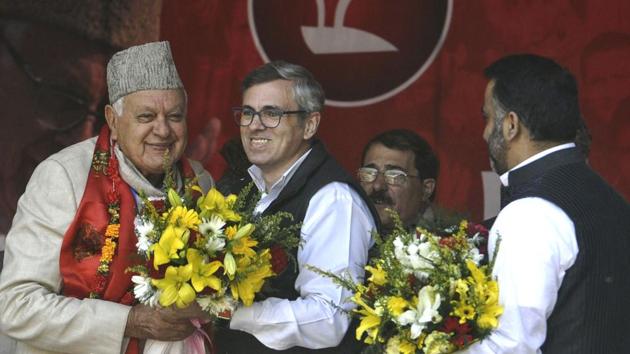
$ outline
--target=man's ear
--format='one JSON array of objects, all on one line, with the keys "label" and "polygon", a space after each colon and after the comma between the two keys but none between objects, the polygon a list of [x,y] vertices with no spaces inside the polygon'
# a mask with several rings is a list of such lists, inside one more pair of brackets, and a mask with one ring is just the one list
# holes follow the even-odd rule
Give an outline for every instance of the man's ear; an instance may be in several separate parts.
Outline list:
[{"label": "man's ear", "polygon": [[106,105],[105,108],[105,118],[110,130],[110,138],[113,140],[117,140],[117,128],[118,118],[119,118],[116,114],[112,106],[110,105]]},{"label": "man's ear", "polygon": [[422,180],[423,196],[423,201],[429,201],[430,198],[433,194],[435,190],[436,184],[436,180],[432,178],[427,178]]},{"label": "man's ear", "polygon": [[309,114],[309,115],[305,120],[304,139],[307,140],[311,139],[316,133],[320,122],[321,116],[322,115],[318,112],[314,112]]},{"label": "man's ear", "polygon": [[503,121],[502,128],[504,137],[506,141],[511,141],[515,139],[521,132],[522,128],[520,118],[516,112],[510,111],[506,116]]}]

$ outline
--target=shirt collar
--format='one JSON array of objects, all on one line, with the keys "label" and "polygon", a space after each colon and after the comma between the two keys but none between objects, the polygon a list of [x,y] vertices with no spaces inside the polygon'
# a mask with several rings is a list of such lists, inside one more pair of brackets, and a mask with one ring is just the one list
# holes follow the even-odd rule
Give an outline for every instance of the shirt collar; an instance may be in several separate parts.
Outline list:
[{"label": "shirt collar", "polygon": [[566,143],[559,145],[555,146],[542,151],[536,154],[531,156],[500,176],[500,180],[503,186],[509,186],[508,177],[510,172],[517,169],[522,167],[546,156],[554,152],[561,150],[576,147],[575,143]]},{"label": "shirt collar", "polygon": [[271,193],[271,191],[282,190],[312,150],[312,148],[308,150],[288,168],[276,182],[267,190],[263,176],[262,170],[257,166],[253,165],[248,168],[248,172],[259,191],[266,193]]}]

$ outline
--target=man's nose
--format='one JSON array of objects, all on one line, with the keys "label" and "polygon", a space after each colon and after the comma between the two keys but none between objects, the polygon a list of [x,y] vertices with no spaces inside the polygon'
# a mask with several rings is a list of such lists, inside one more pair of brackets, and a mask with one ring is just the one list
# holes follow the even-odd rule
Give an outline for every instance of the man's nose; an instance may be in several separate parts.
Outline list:
[{"label": "man's nose", "polygon": [[385,190],[386,190],[388,186],[382,173],[377,173],[375,180],[372,182],[373,186],[373,189],[378,191]]},{"label": "man's nose", "polygon": [[250,123],[249,128],[253,130],[262,130],[267,128],[262,124],[262,118],[260,113],[256,113],[252,118],[252,122]]},{"label": "man's nose", "polygon": [[170,134],[171,128],[167,119],[165,116],[159,116],[158,118],[154,120],[153,131],[154,134],[161,137],[168,137]]}]

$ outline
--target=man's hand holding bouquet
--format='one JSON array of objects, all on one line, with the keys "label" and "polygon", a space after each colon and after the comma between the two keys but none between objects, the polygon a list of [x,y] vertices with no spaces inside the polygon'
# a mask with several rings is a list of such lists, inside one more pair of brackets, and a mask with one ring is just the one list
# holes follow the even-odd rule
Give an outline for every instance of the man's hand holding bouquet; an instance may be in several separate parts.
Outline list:
[{"label": "man's hand holding bouquet", "polygon": [[[148,306],[179,309],[182,313],[200,308],[207,316],[198,320],[229,317],[237,305],[250,306],[267,279],[279,273],[286,264],[286,250],[299,246],[299,225],[280,227],[293,219],[289,213],[281,213],[262,218],[252,215],[253,207],[244,202],[252,186],[243,190],[239,197],[232,195],[225,196],[213,188],[204,195],[199,186],[192,183],[185,186],[183,194],[179,194],[172,188],[168,189],[166,198],[155,199],[141,196],[141,203],[135,222],[138,253],[146,260],[146,265],[133,267],[134,296],[141,303]],[[204,331],[199,330],[176,348],[174,343],[152,341],[150,351],[163,353],[177,351],[188,353],[205,353],[203,337],[208,338]],[[199,326],[199,321],[194,321],[195,326]],[[149,348],[145,347],[145,354]]]}]

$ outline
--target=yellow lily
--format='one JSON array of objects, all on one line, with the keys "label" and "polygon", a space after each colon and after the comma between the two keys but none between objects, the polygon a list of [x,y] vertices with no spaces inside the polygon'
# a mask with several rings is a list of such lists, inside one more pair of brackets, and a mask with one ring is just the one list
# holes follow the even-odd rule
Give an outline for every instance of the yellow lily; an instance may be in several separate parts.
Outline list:
[{"label": "yellow lily", "polygon": [[154,260],[153,262],[155,270],[160,265],[169,263],[171,259],[179,259],[178,251],[182,249],[185,244],[182,238],[187,230],[186,229],[178,228],[168,225],[159,240],[158,243],[151,246],[152,250],[154,253]]},{"label": "yellow lily", "polygon": [[243,226],[244,227],[239,228],[235,235],[232,238],[237,240],[243,237],[251,235],[255,229],[254,225],[250,223],[247,224]]},{"label": "yellow lily", "polygon": [[228,196],[227,200],[219,191],[214,188],[212,188],[206,195],[199,198],[197,204],[201,211],[202,217],[208,218],[212,214],[220,214],[224,220],[237,222],[242,218],[232,210],[232,209],[236,196],[232,197]]},{"label": "yellow lily", "polygon": [[378,263],[375,268],[369,265],[364,268],[371,273],[371,275],[368,279],[368,282],[369,281],[376,285],[381,286],[385,285],[387,281],[387,273],[382,268],[381,263]]},{"label": "yellow lily", "polygon": [[213,275],[222,265],[220,261],[214,261],[208,264],[204,263],[204,258],[198,250],[192,248],[187,250],[187,257],[188,263],[192,265],[192,269],[191,282],[196,292],[200,292],[207,286],[217,291],[221,288],[221,280],[217,276]]},{"label": "yellow lily", "polygon": [[187,265],[175,267],[176,266],[169,266],[165,273],[165,278],[161,279],[152,279],[152,284],[162,291],[159,300],[160,306],[167,307],[175,303],[178,308],[185,308],[196,299],[196,294],[192,286],[187,282],[190,280],[192,273],[192,264],[187,264]]},{"label": "yellow lily", "polygon": [[224,265],[225,273],[229,275],[227,276],[231,279],[233,279],[234,275],[236,272],[236,262],[232,253],[228,251],[225,255],[224,258]]},{"label": "yellow lily", "polygon": [[264,283],[265,279],[274,275],[271,264],[271,255],[269,249],[265,249],[256,257],[255,262],[251,262],[251,259],[243,257],[239,260],[238,269],[237,271],[238,275],[235,280],[231,282],[230,287],[233,297],[238,300],[240,298],[245,306],[250,306],[253,302],[256,293],[260,291]]},{"label": "yellow lily", "polygon": [[381,322],[381,319],[377,312],[363,301],[362,297],[362,293],[359,291],[352,296],[352,301],[359,305],[361,308],[354,311],[361,315],[361,320],[356,332],[356,339],[361,340],[362,335],[367,332],[367,338],[363,341],[368,344],[372,344],[377,340],[379,327]]},{"label": "yellow lily", "polygon": [[167,196],[171,207],[181,206],[182,205],[182,201],[181,198],[175,190],[171,188],[168,189]]}]

